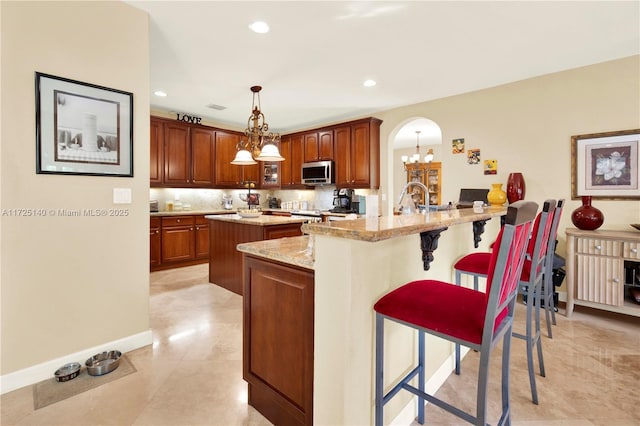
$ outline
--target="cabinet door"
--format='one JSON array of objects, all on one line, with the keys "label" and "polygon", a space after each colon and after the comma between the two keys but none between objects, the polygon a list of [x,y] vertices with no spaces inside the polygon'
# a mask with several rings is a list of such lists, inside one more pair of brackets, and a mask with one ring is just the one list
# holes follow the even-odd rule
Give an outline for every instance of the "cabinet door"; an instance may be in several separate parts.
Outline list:
[{"label": "cabinet door", "polygon": [[208,220],[203,217],[205,216],[196,216],[195,235],[195,257],[198,259],[204,258],[208,258],[209,254],[209,229]]},{"label": "cabinet door", "polygon": [[327,130],[318,132],[318,160],[334,160],[333,143],[333,130]]},{"label": "cabinet door", "polygon": [[249,385],[249,403],[262,412],[275,424],[298,425],[313,425],[314,282],[313,271],[303,270],[274,263],[245,255],[243,279],[244,292],[243,301],[243,374]]},{"label": "cabinet door", "polygon": [[177,217],[162,217],[162,263],[190,260],[195,258],[194,216],[181,216]]},{"label": "cabinet door", "polygon": [[161,245],[160,222],[160,218],[150,218],[150,267],[161,265]]},{"label": "cabinet door", "polygon": [[216,164],[215,171],[215,183],[216,187],[225,188],[238,188],[241,183],[241,167],[245,167],[229,164],[235,157],[237,150],[236,146],[240,139],[240,135],[217,131],[215,138],[215,160]]},{"label": "cabinet door", "polygon": [[161,185],[163,181],[164,160],[163,151],[164,133],[162,120],[154,119],[153,116],[150,120],[150,182],[151,186]]},{"label": "cabinet door", "polygon": [[311,162],[318,161],[319,157],[318,144],[318,135],[317,131],[312,133],[308,133],[304,135],[304,162]]},{"label": "cabinet door", "polygon": [[192,186],[207,187],[212,187],[214,183],[214,161],[215,131],[192,127],[191,130],[191,182]]},{"label": "cabinet door", "polygon": [[371,154],[370,147],[371,145],[369,129],[369,122],[351,125],[351,153],[350,176],[350,183],[352,186],[365,187],[369,186],[371,174]]},{"label": "cabinet door", "polygon": [[335,159],[334,167],[335,181],[336,186],[341,187],[348,186],[350,182],[351,146],[351,126],[343,126],[334,129],[334,145],[335,149],[334,153]]},{"label": "cabinet door", "polygon": [[602,304],[617,306],[622,306],[624,297],[624,284],[623,263],[621,258],[616,258],[601,256],[578,255],[576,258],[576,299]]},{"label": "cabinet door", "polygon": [[190,162],[190,127],[179,123],[167,122],[164,127],[165,140],[164,143],[164,183],[170,185],[184,185],[189,184],[191,163]]},{"label": "cabinet door", "polygon": [[303,135],[293,135],[291,141],[291,176],[292,186],[297,187],[302,187],[302,165],[304,161],[304,150]]},{"label": "cabinet door", "polygon": [[280,163],[280,183],[281,187],[286,187],[292,184],[292,172],[291,168],[292,164],[291,153],[291,136],[285,136],[281,138],[280,145],[280,153],[286,159]]}]

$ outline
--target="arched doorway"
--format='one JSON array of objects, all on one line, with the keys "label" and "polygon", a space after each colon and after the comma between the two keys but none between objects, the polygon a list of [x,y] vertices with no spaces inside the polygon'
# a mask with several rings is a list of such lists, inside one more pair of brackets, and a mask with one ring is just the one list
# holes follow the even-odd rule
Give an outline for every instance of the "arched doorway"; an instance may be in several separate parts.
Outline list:
[{"label": "arched doorway", "polygon": [[[405,120],[401,123],[391,132],[389,145],[390,151],[389,156],[392,160],[388,167],[392,172],[391,186],[390,191],[389,210],[388,214],[393,214],[393,209],[397,206],[402,189],[407,182],[407,175],[401,157],[406,156],[410,157],[416,153],[416,145],[419,141],[419,149],[422,157],[430,147],[434,152],[434,161],[441,161],[442,157],[442,132],[440,126],[430,119],[423,117],[412,117]],[[416,131],[420,132],[418,135]]]}]

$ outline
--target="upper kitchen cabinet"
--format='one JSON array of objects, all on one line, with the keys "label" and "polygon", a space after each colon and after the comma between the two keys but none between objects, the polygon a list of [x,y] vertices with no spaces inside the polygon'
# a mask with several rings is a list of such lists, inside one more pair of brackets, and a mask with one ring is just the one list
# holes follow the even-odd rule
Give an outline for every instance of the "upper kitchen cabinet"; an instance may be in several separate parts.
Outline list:
[{"label": "upper kitchen cabinet", "polygon": [[304,135],[304,162],[311,162],[327,160],[334,160],[334,140],[333,142],[334,133],[332,129],[323,129],[323,130],[306,133]]},{"label": "upper kitchen cabinet", "polygon": [[304,188],[302,181],[301,171],[304,160],[304,134],[295,134],[293,135],[282,136],[280,144],[280,153],[286,159],[280,163],[280,182],[281,188],[286,188],[290,189],[299,188]]},{"label": "upper kitchen cabinet", "polygon": [[335,183],[338,188],[365,188],[378,189],[380,177],[380,126],[382,121],[376,118],[368,118],[347,123],[333,129],[334,137],[335,172]]},{"label": "upper kitchen cabinet", "polygon": [[150,186],[158,186],[162,185],[163,181],[164,162],[163,149],[164,136],[163,127],[163,121],[155,118],[151,116],[150,125]]},{"label": "upper kitchen cabinet", "polygon": [[259,165],[241,166],[229,164],[235,157],[237,150],[237,145],[242,136],[240,133],[235,133],[224,131],[216,131],[215,152],[216,162],[217,166],[215,170],[215,188],[241,188],[244,181],[250,181],[258,184],[259,180]]},{"label": "upper kitchen cabinet", "polygon": [[214,152],[215,130],[200,126],[193,126],[183,123],[151,117],[150,126],[150,180],[151,186],[183,187],[212,187],[214,174]]}]

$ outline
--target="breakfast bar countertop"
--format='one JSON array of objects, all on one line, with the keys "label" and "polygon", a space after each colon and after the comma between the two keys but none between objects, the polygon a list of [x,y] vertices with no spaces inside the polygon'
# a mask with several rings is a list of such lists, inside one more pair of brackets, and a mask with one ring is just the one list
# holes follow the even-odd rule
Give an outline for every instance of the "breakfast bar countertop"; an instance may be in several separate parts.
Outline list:
[{"label": "breakfast bar countertop", "polygon": [[481,212],[471,208],[465,209],[456,209],[432,212],[420,214],[385,216],[374,218],[317,223],[307,223],[302,226],[302,231],[307,234],[329,236],[364,241],[373,242],[440,229],[453,225],[471,222],[485,221],[495,217],[504,216],[508,208],[501,206],[490,206],[485,208]]}]

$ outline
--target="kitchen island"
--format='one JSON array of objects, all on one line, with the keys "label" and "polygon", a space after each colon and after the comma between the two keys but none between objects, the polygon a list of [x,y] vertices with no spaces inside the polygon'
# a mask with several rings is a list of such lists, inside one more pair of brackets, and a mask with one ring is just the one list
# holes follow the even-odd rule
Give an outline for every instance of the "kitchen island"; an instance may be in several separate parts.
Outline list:
[{"label": "kitchen island", "polygon": [[242,296],[242,254],[236,250],[236,246],[241,243],[289,237],[302,235],[301,226],[306,220],[305,218],[286,217],[269,215],[262,215],[252,218],[244,218],[237,214],[226,214],[222,215],[210,215],[204,216],[209,222],[209,281]]},{"label": "kitchen island", "polygon": [[[310,236],[279,240],[282,244],[290,240],[288,249],[271,241],[238,245],[246,258],[243,281],[246,291],[244,309],[244,375],[250,386],[249,402],[271,419],[287,419],[286,424],[373,424],[374,400],[374,303],[379,297],[409,281],[427,278],[453,282],[452,264],[460,257],[474,250],[474,222],[487,221],[486,236],[479,249],[486,251],[498,232],[500,221],[489,219],[507,214],[505,207],[491,207],[477,213],[470,209],[431,212],[425,215],[406,215],[323,223],[306,223],[301,229]],[[387,323],[384,337],[390,342],[385,349],[387,380],[384,385],[389,387],[388,377],[397,377],[413,363],[413,351],[390,350],[399,347],[413,348],[415,336],[408,328]],[[434,337],[428,337],[427,390],[436,390],[453,370],[453,345]],[[386,406],[385,425],[395,421],[409,425],[415,416],[415,404],[409,394],[399,395]],[[439,242],[428,249],[431,262],[427,273],[424,262],[424,236],[432,235],[431,241]],[[269,333],[291,333],[300,337],[285,345],[279,336],[272,341]],[[266,328],[257,318],[271,318],[272,329]],[[298,276],[282,275],[287,268],[298,271]],[[287,321],[280,321],[278,315],[288,311]],[[288,375],[289,367],[295,362],[297,366],[294,373]],[[313,331],[310,342],[305,332],[310,327]],[[259,296],[258,303],[252,303],[254,290]],[[314,249],[313,254],[308,252],[309,240]],[[276,376],[270,375],[271,370],[281,372]],[[313,373],[310,377],[307,373],[310,367]],[[288,295],[288,303],[282,295]]]}]

